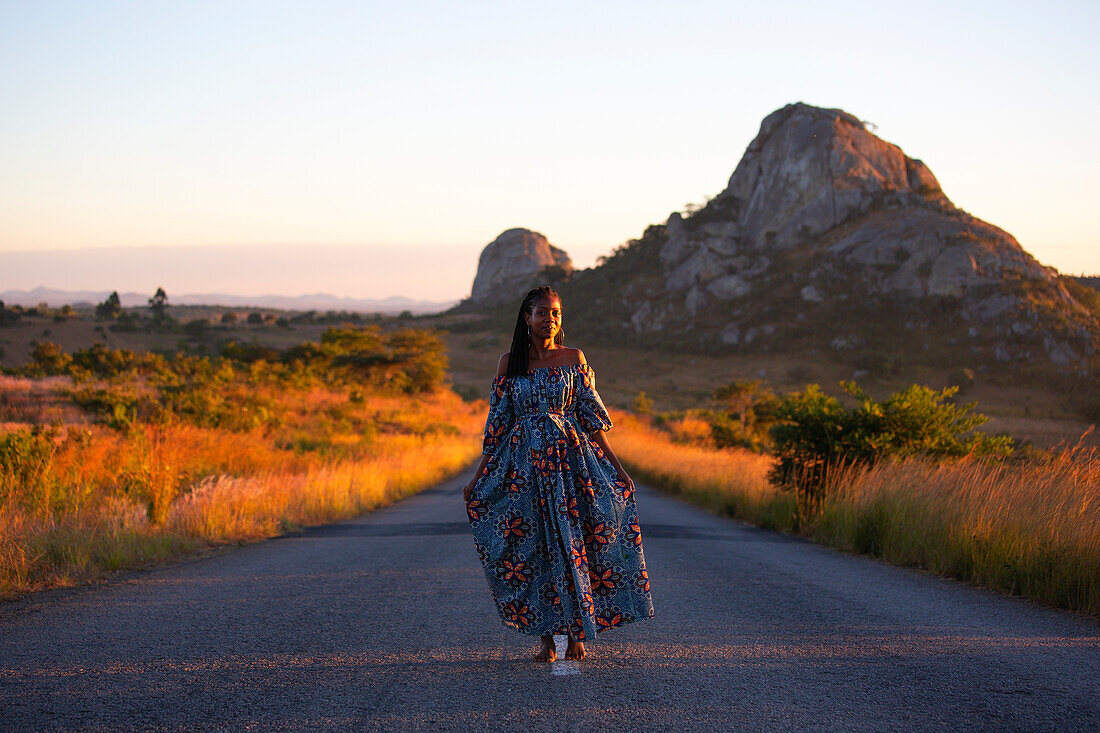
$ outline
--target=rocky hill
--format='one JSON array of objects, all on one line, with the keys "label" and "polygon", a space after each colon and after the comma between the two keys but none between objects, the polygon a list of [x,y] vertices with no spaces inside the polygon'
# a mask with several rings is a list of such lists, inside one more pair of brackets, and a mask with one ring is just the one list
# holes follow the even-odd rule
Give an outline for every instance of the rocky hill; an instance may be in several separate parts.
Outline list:
[{"label": "rocky hill", "polygon": [[851,359],[871,370],[887,370],[904,362],[964,367],[997,364],[1047,368],[1083,374],[1095,369],[1100,338],[1100,306],[1092,289],[1037,262],[1010,234],[961,210],[950,201],[927,166],[869,132],[860,120],[844,111],[796,103],[766,116],[723,192],[686,217],[674,212],[663,225],[657,225],[561,286],[573,333],[713,351],[748,349],[789,352],[793,357]]},{"label": "rocky hill", "polygon": [[571,259],[565,251],[554,246],[542,234],[521,228],[514,228],[505,231],[483,249],[472,288],[471,301],[478,304],[510,303],[523,295],[541,274],[549,268],[554,271],[557,279],[568,277],[573,271]]}]

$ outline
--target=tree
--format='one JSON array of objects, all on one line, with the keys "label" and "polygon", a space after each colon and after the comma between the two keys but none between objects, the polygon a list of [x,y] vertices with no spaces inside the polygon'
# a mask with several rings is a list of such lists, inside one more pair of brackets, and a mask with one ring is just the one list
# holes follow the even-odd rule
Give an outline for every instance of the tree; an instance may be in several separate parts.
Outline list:
[{"label": "tree", "polygon": [[718,388],[713,397],[724,409],[717,414],[711,422],[712,438],[717,447],[741,447],[755,451],[764,451],[769,443],[768,429],[772,421],[772,409],[775,399],[771,392],[762,387],[760,380],[735,380]]},{"label": "tree", "polygon": [[113,291],[104,302],[97,305],[95,309],[95,313],[97,320],[110,320],[117,319],[121,312],[121,305],[120,298],[117,291]]},{"label": "tree", "polygon": [[168,297],[162,287],[159,287],[153,297],[149,299],[148,303],[153,313],[153,320],[155,324],[163,323],[166,319],[166,311],[168,307]]},{"label": "tree", "polygon": [[4,302],[0,300],[0,327],[16,323],[19,319],[20,314],[12,309],[6,308]]},{"label": "tree", "polygon": [[754,417],[752,407],[759,393],[760,380],[735,380],[717,389],[714,395],[715,400],[725,405],[730,413],[738,418],[743,432]]},{"label": "tree", "polygon": [[72,357],[63,351],[59,345],[51,342],[42,342],[35,345],[31,355],[37,370],[47,375],[54,375],[63,374],[72,362]]}]

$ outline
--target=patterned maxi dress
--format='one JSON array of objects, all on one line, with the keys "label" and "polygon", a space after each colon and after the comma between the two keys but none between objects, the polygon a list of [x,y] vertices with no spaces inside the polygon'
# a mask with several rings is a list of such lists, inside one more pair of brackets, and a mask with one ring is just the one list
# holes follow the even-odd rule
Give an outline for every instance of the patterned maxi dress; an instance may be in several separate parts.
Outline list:
[{"label": "patterned maxi dress", "polygon": [[582,640],[616,626],[654,616],[633,491],[590,435],[613,426],[606,409],[595,388],[594,372],[586,364],[531,369],[521,378],[496,377],[492,385],[482,453],[492,456],[474,486],[467,510],[478,553],[503,623],[531,635],[566,634]]}]

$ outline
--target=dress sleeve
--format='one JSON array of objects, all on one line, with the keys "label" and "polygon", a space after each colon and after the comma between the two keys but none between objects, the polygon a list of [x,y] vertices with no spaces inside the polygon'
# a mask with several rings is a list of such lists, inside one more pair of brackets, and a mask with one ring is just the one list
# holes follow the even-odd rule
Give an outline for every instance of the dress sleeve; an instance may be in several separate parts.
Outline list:
[{"label": "dress sleeve", "polygon": [[514,415],[510,385],[507,376],[498,376],[493,381],[489,396],[489,410],[484,432],[483,447],[483,454],[489,455],[494,454],[514,422]]},{"label": "dress sleeve", "polygon": [[578,366],[578,379],[575,386],[574,405],[574,410],[579,424],[586,433],[590,434],[611,429],[613,425],[609,414],[595,387],[595,380],[594,371],[586,364]]}]

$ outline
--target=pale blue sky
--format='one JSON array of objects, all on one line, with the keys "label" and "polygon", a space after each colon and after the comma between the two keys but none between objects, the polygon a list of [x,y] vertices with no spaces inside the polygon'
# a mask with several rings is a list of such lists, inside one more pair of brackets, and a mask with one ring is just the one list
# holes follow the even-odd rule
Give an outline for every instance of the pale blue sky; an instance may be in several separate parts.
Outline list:
[{"label": "pale blue sky", "polygon": [[[147,276],[131,266],[115,283],[81,262],[120,256],[117,249],[60,255],[37,279],[26,267],[1,266],[15,251],[168,246],[185,262],[189,245],[207,259],[212,246],[264,245],[274,265],[228,288],[244,294],[322,292],[360,296],[460,297],[468,293],[480,249],[504,229],[522,225],[542,232],[584,266],[686,204],[720,192],[765,115],[793,100],[844,109],[876,125],[880,136],[927,163],[956,205],[1009,231],[1041,261],[1067,272],[1099,272],[1100,128],[1100,2],[769,2],[594,3],[250,2],[84,2],[0,2],[0,289],[46,286],[145,290],[160,284],[181,293],[215,289],[210,267],[163,269],[163,257],[151,258]],[[357,276],[347,271],[348,247],[358,251],[407,249],[411,265]],[[311,268],[280,252],[315,245]]]}]

